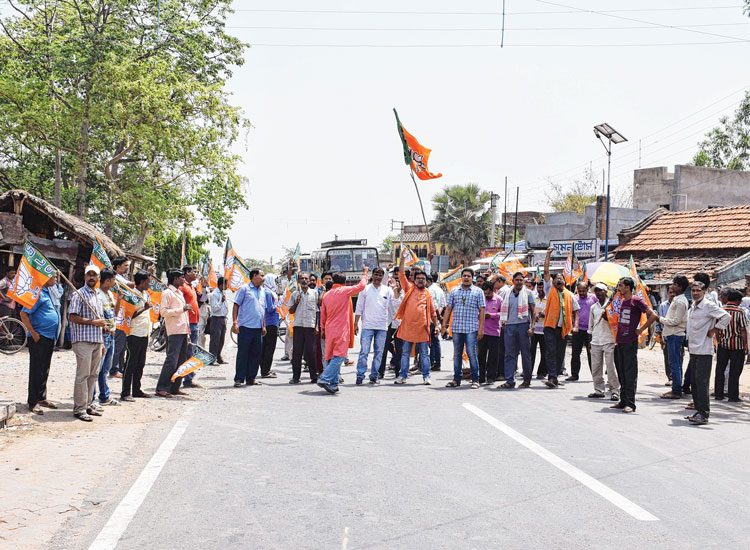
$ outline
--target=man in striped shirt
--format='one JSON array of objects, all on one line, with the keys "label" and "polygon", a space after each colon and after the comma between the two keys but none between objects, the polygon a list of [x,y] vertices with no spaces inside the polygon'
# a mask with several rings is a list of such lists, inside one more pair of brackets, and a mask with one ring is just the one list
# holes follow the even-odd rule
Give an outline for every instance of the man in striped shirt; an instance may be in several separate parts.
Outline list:
[{"label": "man in striped shirt", "polygon": [[748,322],[744,311],[739,305],[743,296],[739,290],[729,289],[727,293],[727,305],[723,308],[730,316],[729,326],[717,333],[717,361],[715,377],[715,400],[724,400],[725,370],[729,363],[728,397],[730,402],[739,402],[739,379],[743,369],[745,355],[748,349],[748,338],[747,334]]}]

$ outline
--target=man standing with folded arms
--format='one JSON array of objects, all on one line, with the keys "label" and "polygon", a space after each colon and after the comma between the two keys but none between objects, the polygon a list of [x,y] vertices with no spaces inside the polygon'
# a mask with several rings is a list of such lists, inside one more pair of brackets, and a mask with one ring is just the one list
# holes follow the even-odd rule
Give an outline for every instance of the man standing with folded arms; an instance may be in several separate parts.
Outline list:
[{"label": "man standing with folded arms", "polygon": [[93,420],[92,416],[102,416],[102,408],[92,402],[102,355],[104,351],[103,328],[108,323],[103,317],[102,303],[97,293],[96,286],[99,280],[100,270],[95,264],[89,264],[85,269],[84,277],[85,283],[83,287],[71,295],[69,314],[71,332],[72,348],[76,357],[76,373],[74,391],[74,407],[73,412],[76,418],[89,423]]},{"label": "man standing with folded arms", "polygon": [[170,398],[176,395],[188,395],[179,388],[182,381],[181,377],[172,382],[171,378],[181,364],[188,360],[188,348],[190,329],[188,316],[191,306],[186,303],[179,289],[184,283],[184,272],[179,269],[169,269],[167,273],[168,288],[162,294],[160,313],[164,319],[167,335],[167,354],[156,386],[156,395],[165,398]]},{"label": "man standing with folded arms", "polygon": [[47,400],[46,389],[52,355],[59,325],[59,316],[48,290],[58,282],[56,273],[45,284],[41,290],[36,304],[30,309],[25,307],[21,310],[20,317],[28,332],[29,361],[30,365],[28,391],[28,405],[30,412],[40,415],[44,414],[40,406],[54,409],[58,407]]}]

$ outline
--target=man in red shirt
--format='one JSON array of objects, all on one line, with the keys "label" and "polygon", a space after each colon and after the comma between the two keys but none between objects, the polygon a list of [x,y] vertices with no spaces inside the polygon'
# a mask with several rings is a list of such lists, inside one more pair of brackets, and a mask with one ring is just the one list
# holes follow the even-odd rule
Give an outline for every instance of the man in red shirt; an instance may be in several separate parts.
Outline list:
[{"label": "man in red shirt", "polygon": [[[192,345],[197,345],[198,338],[199,308],[196,291],[192,284],[198,277],[198,273],[194,266],[190,265],[183,266],[184,282],[179,289],[187,305],[192,306],[188,313],[188,318],[190,330],[190,344],[188,352],[191,357],[193,353]],[[183,386],[185,387],[202,388],[199,384],[194,383],[195,372],[185,375]]]}]

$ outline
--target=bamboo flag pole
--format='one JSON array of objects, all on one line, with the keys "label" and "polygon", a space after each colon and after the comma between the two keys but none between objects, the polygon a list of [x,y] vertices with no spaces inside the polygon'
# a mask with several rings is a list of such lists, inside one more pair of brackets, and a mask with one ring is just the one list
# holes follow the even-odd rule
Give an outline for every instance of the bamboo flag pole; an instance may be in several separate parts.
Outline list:
[{"label": "bamboo flag pole", "polygon": [[[62,271],[56,268],[60,277],[73,289],[73,290],[79,297],[92,313],[96,319],[101,319],[101,318],[79,291],[68,278],[63,275]],[[55,265],[50,262],[50,265]]]},{"label": "bamboo flag pole", "polygon": [[413,170],[410,165],[410,175],[415,187],[418,198],[423,219],[427,231],[428,245],[429,247],[428,252],[428,256],[433,249],[430,232],[429,226],[427,223],[422,201],[421,196],[418,189],[417,183],[414,177]]}]

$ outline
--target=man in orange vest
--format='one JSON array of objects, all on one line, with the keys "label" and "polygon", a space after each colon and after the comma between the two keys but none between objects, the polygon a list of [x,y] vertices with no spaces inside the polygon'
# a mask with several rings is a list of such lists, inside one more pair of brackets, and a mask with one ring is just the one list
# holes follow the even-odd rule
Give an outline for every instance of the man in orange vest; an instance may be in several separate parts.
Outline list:
[{"label": "man in orange vest", "polygon": [[548,379],[544,384],[551,388],[555,388],[565,384],[558,381],[558,375],[562,372],[565,352],[566,338],[569,333],[578,333],[578,311],[580,307],[570,291],[565,286],[565,281],[562,273],[557,274],[551,283],[550,278],[550,273],[549,269],[550,257],[554,247],[550,247],[547,251],[544,268],[544,289],[548,296],[544,314],[544,333],[548,374]]}]

